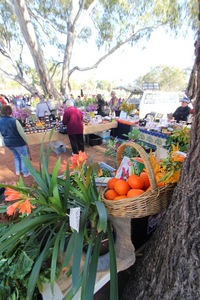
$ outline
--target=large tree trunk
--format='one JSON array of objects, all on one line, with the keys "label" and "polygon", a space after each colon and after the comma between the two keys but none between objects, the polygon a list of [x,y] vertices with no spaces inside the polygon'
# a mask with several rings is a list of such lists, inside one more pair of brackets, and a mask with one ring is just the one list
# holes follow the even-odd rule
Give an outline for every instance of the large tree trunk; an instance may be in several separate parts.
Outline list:
[{"label": "large tree trunk", "polygon": [[75,30],[75,26],[78,19],[83,8],[84,2],[83,0],[79,3],[79,9],[77,14],[75,18],[75,10],[74,6],[76,1],[72,0],[70,3],[68,11],[68,15],[67,32],[67,39],[64,56],[62,72],[61,85],[60,89],[62,94],[68,93],[71,90],[69,80],[69,69],[71,60],[72,52],[76,35]]},{"label": "large tree trunk", "polygon": [[40,43],[35,33],[35,31],[31,21],[29,13],[24,0],[15,0],[17,1],[12,1],[15,9],[15,13],[16,13],[21,30],[21,31],[28,46],[31,54],[34,61],[35,66],[38,73],[43,91],[45,95],[47,94],[51,94],[55,96],[58,94],[51,79],[48,71],[46,67],[45,61],[42,49],[41,48]]},{"label": "large tree trunk", "polygon": [[200,299],[200,157],[200,141],[199,137],[200,129],[200,38],[200,30],[196,47],[197,85],[196,96],[196,100],[194,104],[195,115],[191,130],[191,137],[189,150],[187,158],[183,165],[180,180],[174,192],[171,203],[166,216],[161,225],[157,230],[144,251],[143,259],[136,260],[130,280],[125,289],[122,299],[127,300],[133,299],[134,300],[155,300],[160,299],[173,300],[180,300],[187,299],[195,300]]}]

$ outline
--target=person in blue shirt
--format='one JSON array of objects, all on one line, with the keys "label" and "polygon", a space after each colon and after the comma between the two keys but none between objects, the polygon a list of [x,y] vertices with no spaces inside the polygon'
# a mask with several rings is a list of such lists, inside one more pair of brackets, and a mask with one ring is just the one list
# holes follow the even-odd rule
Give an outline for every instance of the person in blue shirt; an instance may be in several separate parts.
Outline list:
[{"label": "person in blue shirt", "polygon": [[28,142],[25,134],[23,128],[18,120],[11,116],[12,114],[12,107],[9,105],[4,105],[1,110],[2,116],[0,119],[0,132],[3,138],[4,144],[13,154],[14,158],[15,167],[16,175],[20,175],[22,172],[24,178],[30,176],[30,174],[27,169],[24,163],[22,158],[23,156],[28,157]]}]

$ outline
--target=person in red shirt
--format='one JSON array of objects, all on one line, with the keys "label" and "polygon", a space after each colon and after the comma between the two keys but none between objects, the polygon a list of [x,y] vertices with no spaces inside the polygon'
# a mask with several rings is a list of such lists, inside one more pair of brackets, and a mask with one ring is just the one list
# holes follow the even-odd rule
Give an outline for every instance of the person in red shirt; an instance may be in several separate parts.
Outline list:
[{"label": "person in red shirt", "polygon": [[73,154],[78,154],[80,150],[81,151],[84,152],[84,145],[83,126],[83,115],[81,111],[75,107],[73,101],[69,100],[67,100],[65,104],[66,108],[64,112],[62,123],[67,126],[67,133],[69,137],[70,142]]},{"label": "person in red shirt", "polygon": [[3,96],[4,95],[0,95],[0,103],[3,105],[1,106],[5,105],[8,105],[8,103]]}]

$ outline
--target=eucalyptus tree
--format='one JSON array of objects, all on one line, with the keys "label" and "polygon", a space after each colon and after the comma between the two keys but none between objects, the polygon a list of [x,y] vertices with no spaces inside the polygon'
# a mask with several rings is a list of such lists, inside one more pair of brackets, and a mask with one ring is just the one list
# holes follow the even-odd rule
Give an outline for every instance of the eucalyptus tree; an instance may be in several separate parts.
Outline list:
[{"label": "eucalyptus tree", "polygon": [[188,69],[183,70],[177,67],[173,66],[171,67],[163,65],[160,65],[153,68],[146,74],[136,79],[136,85],[141,86],[142,88],[142,83],[147,82],[151,83],[154,82],[159,83],[160,90],[169,91],[185,91],[185,90],[187,86],[188,74],[192,71]]},{"label": "eucalyptus tree", "polygon": [[[191,21],[192,13],[186,13],[185,7],[191,12],[195,6],[196,0],[185,1],[175,0],[168,1],[164,0],[149,0],[151,1],[137,0],[133,1],[129,0],[112,0],[108,1],[104,0],[53,0],[2,0],[0,4],[2,25],[4,34],[0,36],[1,54],[5,55],[12,63],[17,71],[17,75],[14,79],[20,81],[25,85],[24,81],[25,79],[24,73],[28,74],[29,68],[27,63],[24,69],[21,58],[15,59],[13,51],[7,52],[11,43],[23,47],[24,42],[26,43],[33,59],[34,65],[40,79],[40,83],[45,94],[48,93],[56,94],[56,90],[53,82],[53,76],[61,66],[60,73],[60,91],[63,94],[70,89],[70,76],[76,71],[85,71],[97,68],[100,63],[124,45],[129,43],[133,46],[138,43],[146,41],[155,29],[162,26],[167,30],[171,30],[175,35],[182,28],[183,24],[188,25]],[[81,41],[87,43],[88,49],[91,49],[91,46],[95,40],[98,50],[104,49],[103,56],[98,57],[96,62],[88,66],[84,66],[84,56],[81,52]],[[73,55],[76,48],[80,48],[79,54],[82,58],[82,65],[78,66],[73,61]],[[51,55],[55,59],[51,69],[47,67],[47,61]],[[45,49],[49,49],[48,53],[44,55]],[[28,88],[28,79],[25,84]],[[195,23],[191,23],[192,27]]]}]

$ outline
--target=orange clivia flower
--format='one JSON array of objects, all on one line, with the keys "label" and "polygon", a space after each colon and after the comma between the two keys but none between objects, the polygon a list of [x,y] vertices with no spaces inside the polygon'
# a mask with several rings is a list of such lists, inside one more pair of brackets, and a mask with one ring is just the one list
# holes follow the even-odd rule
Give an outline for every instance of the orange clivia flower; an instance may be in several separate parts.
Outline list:
[{"label": "orange clivia flower", "polygon": [[79,154],[75,154],[69,158],[70,164],[69,166],[70,170],[71,170],[81,167],[83,164],[87,159],[88,158],[85,152],[79,151]]},{"label": "orange clivia flower", "polygon": [[35,206],[31,204],[28,198],[20,205],[20,208],[19,213],[26,213],[31,214],[31,209],[34,208],[35,208]]},{"label": "orange clivia flower", "polygon": [[10,217],[12,215],[17,211],[15,210],[19,209],[19,213],[26,213],[30,214],[31,213],[31,209],[36,207],[31,204],[29,199],[27,198],[28,199],[18,201],[8,207],[7,208],[7,213]]},{"label": "orange clivia flower", "polygon": [[16,202],[13,204],[7,207],[7,213],[9,216],[13,215],[20,206],[23,201],[23,200]]},{"label": "orange clivia flower", "polygon": [[5,201],[12,201],[21,199],[25,196],[21,193],[20,192],[8,187],[6,187],[6,189],[4,193],[5,197]]}]

